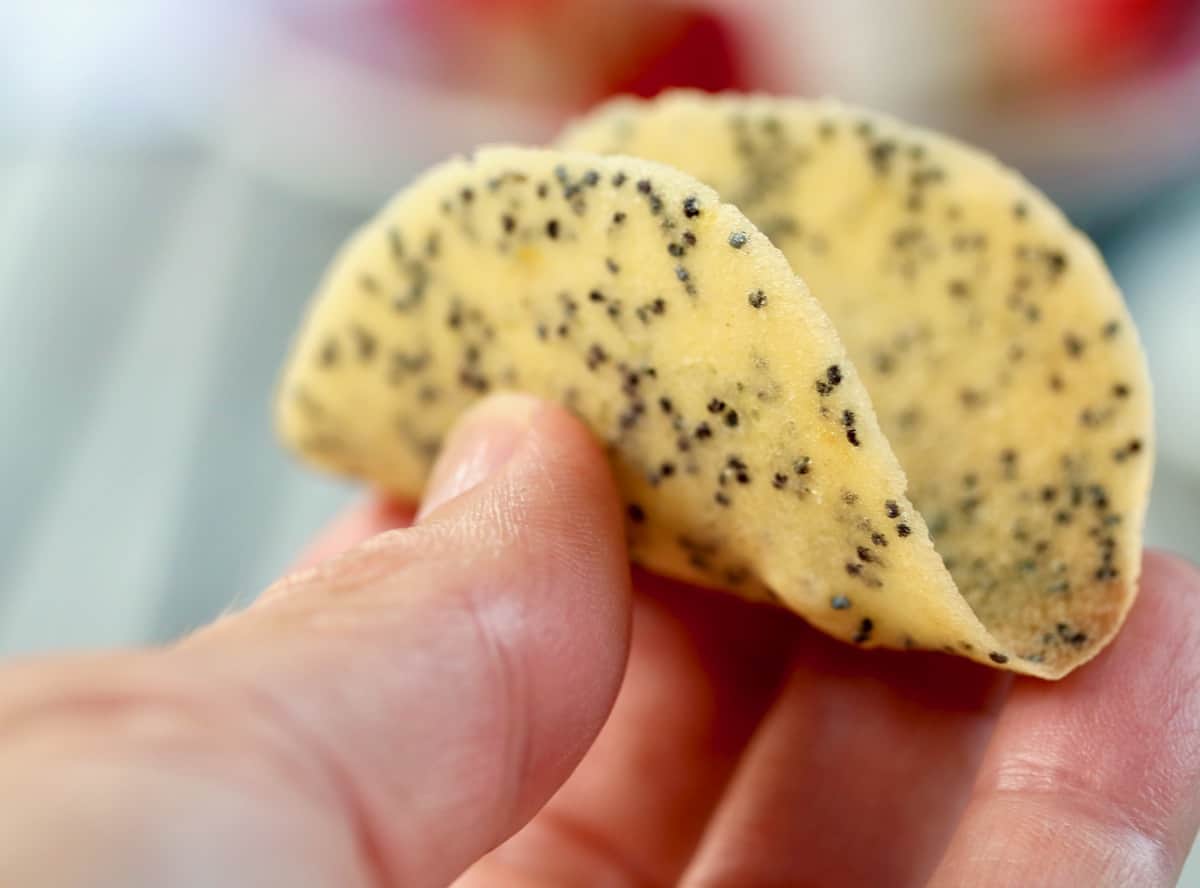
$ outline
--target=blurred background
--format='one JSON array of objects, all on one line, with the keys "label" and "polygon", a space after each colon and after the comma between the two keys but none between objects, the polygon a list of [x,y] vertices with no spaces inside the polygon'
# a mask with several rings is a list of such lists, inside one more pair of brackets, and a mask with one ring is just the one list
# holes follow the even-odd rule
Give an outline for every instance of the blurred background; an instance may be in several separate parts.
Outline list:
[{"label": "blurred background", "polygon": [[0,18],[0,656],[70,647],[96,647],[171,638],[254,596],[355,491],[292,464],[272,440],[268,409],[276,370],[320,271],[343,238],[413,174],[446,154],[489,140],[544,141],[569,116],[616,92],[653,94],[670,85],[836,95],[950,131],[987,146],[1042,186],[1098,241],[1126,294],[1146,342],[1156,383],[1160,448],[1149,541],[1200,559],[1200,414],[1193,389],[1200,372],[1200,7],[1194,0],[759,0],[113,0],[8,0]]}]

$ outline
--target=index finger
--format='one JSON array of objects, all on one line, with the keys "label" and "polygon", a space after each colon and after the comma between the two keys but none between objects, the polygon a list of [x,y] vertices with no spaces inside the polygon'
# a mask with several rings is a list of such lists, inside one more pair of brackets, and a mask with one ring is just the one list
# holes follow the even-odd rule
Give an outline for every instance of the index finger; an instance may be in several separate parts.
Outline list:
[{"label": "index finger", "polygon": [[1200,574],[1178,558],[1152,553],[1145,557],[1140,596],[1119,638],[1095,662],[1056,684],[1024,679],[1016,685],[994,733],[968,808],[931,885],[996,884],[1047,885],[1174,885],[1200,821]]}]

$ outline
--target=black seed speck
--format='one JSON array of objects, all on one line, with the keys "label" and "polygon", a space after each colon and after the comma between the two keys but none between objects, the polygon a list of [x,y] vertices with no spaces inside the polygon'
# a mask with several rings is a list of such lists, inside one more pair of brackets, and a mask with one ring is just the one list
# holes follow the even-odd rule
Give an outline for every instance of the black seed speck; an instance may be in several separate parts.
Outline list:
[{"label": "black seed speck", "polygon": [[612,221],[615,224],[621,224],[625,221],[626,217],[625,213],[621,211],[618,211],[613,214]]},{"label": "black seed speck", "polygon": [[718,505],[727,506],[730,504],[730,498],[722,491],[716,491],[714,494],[714,500]]},{"label": "black seed speck", "polygon": [[861,443],[855,428],[849,428],[846,432],[847,441],[857,448]]},{"label": "black seed speck", "polygon": [[725,425],[729,427],[736,427],[739,423],[739,416],[736,410],[730,410],[725,413],[724,419]]},{"label": "black seed speck", "polygon": [[847,428],[851,428],[855,425],[856,417],[852,410],[847,409],[843,411],[842,418],[842,425]]},{"label": "black seed speck", "polygon": [[464,203],[469,203],[473,201],[475,195],[473,189],[466,187],[461,190],[460,195]]},{"label": "black seed speck", "polygon": [[599,173],[595,170],[589,170],[584,174],[583,179],[584,183],[589,186],[594,186],[598,184],[600,178]]},{"label": "black seed speck", "polygon": [[515,230],[516,224],[514,217],[508,214],[504,214],[501,218],[502,227],[505,233],[511,233]]},{"label": "black seed speck", "polygon": [[868,640],[874,627],[873,621],[868,618],[863,618],[859,625],[858,631],[853,638],[854,643],[862,643]]},{"label": "black seed speck", "polygon": [[670,414],[673,409],[673,404],[670,398],[664,396],[659,398],[658,402],[661,409],[664,413]]},{"label": "black seed speck", "polygon": [[464,387],[479,393],[487,392],[490,388],[490,384],[486,378],[466,368],[462,368],[459,374],[459,381]]},{"label": "black seed speck", "polygon": [[993,651],[988,654],[990,660],[998,664],[1003,664],[1007,663],[1009,658],[1000,652]]},{"label": "black seed speck", "polygon": [[1113,395],[1118,398],[1126,398],[1130,393],[1130,389],[1128,385],[1122,383],[1118,383],[1113,386],[1112,391]]},{"label": "black seed speck", "polygon": [[701,440],[710,438],[712,435],[712,431],[707,422],[702,422],[697,425],[694,433],[696,438]]},{"label": "black seed speck", "polygon": [[844,566],[844,568],[849,575],[854,576],[861,574],[862,568],[861,564],[851,562],[847,562]]},{"label": "black seed speck", "polygon": [[748,237],[744,231],[734,231],[729,236],[728,241],[729,245],[735,249],[740,249],[748,242]]},{"label": "black seed speck", "polygon": [[696,237],[691,231],[686,231],[680,236],[685,244],[690,247],[696,245],[697,241]]},{"label": "black seed speck", "polygon": [[897,147],[895,143],[891,141],[885,140],[873,144],[870,149],[870,159],[872,164],[879,173],[883,173],[887,171],[890,165],[891,158]]},{"label": "black seed speck", "polygon": [[969,286],[966,281],[960,279],[950,280],[947,286],[948,291],[952,298],[959,300],[966,299],[969,295]]},{"label": "black seed speck", "polygon": [[684,253],[684,248],[679,244],[673,242],[667,245],[667,250],[670,255],[674,257],[681,257]]},{"label": "black seed speck", "polygon": [[1028,214],[1028,208],[1024,202],[1019,201],[1013,204],[1013,214],[1016,219],[1021,220],[1025,219]]},{"label": "black seed speck", "polygon": [[897,532],[900,537],[908,537],[911,533],[911,529],[908,525],[904,523],[897,524]]},{"label": "black seed speck", "polygon": [[828,381],[831,386],[836,386],[841,383],[843,377],[839,365],[834,364],[829,366],[826,371],[826,376]]},{"label": "black seed speck", "polygon": [[1057,495],[1057,490],[1052,486],[1047,485],[1042,488],[1040,494],[1042,501],[1048,503],[1053,502]]},{"label": "black seed speck", "polygon": [[777,472],[773,475],[772,484],[776,489],[781,489],[786,486],[788,478],[786,474]]},{"label": "black seed speck", "polygon": [[592,344],[589,348],[587,355],[586,362],[589,369],[593,370],[608,360],[608,355],[601,345],[597,344]]},{"label": "black seed speck", "polygon": [[894,519],[900,517],[900,509],[898,503],[893,500],[887,500],[885,503],[885,511],[888,517]]},{"label": "black seed speck", "polygon": [[1071,333],[1066,333],[1063,339],[1064,347],[1070,357],[1077,358],[1083,353],[1086,344],[1081,338],[1076,335]]},{"label": "black seed speck", "polygon": [[362,327],[356,326],[352,328],[352,333],[355,339],[359,358],[364,361],[370,361],[373,357],[376,351],[377,341],[374,335]]},{"label": "black seed speck", "polygon": [[545,227],[546,233],[551,239],[557,239],[560,228],[559,221],[556,219],[552,219],[547,222]]},{"label": "black seed speck", "polygon": [[589,300],[594,303],[599,303],[604,301],[605,299],[604,295],[598,290],[593,290],[589,292]]},{"label": "black seed speck", "polygon": [[642,523],[645,519],[645,513],[641,506],[635,503],[631,503],[627,508],[628,517],[635,523]]},{"label": "black seed speck", "polygon": [[726,403],[717,398],[712,398],[707,405],[707,410],[711,413],[722,413],[726,408]]},{"label": "black seed speck", "polygon": [[651,190],[651,182],[647,179],[642,179],[637,182],[637,190],[643,194],[649,194]]},{"label": "black seed speck", "polygon": [[611,181],[613,186],[619,188],[627,181],[627,176],[623,171],[619,171],[614,174]]},{"label": "black seed speck", "polygon": [[678,280],[685,283],[691,278],[688,270],[681,265],[677,265],[675,269],[675,274]]},{"label": "black seed speck", "polygon": [[960,400],[966,409],[971,409],[976,408],[982,405],[985,399],[983,393],[971,388],[965,388],[960,391],[959,396]]},{"label": "black seed speck", "polygon": [[851,602],[845,595],[834,595],[830,600],[831,607],[835,610],[845,610],[851,607]]},{"label": "black seed speck", "polygon": [[692,195],[684,199],[682,206],[685,216],[689,218],[694,218],[700,214],[700,210],[697,198]]},{"label": "black seed speck", "polygon": [[610,273],[617,274],[620,269],[615,260],[610,257],[605,260],[606,267]]},{"label": "black seed speck", "polygon": [[876,532],[871,535],[871,540],[874,545],[883,547],[887,547],[887,538],[881,533]]},{"label": "black seed speck", "polygon": [[868,548],[864,546],[857,546],[856,552],[860,560],[866,562],[870,562],[873,558],[872,554]]},{"label": "black seed speck", "polygon": [[811,459],[807,456],[796,460],[793,464],[793,471],[798,475],[807,475],[810,469]]},{"label": "black seed speck", "polygon": [[1111,320],[1104,325],[1102,329],[1102,335],[1106,338],[1114,338],[1120,329],[1120,323],[1115,320]]}]

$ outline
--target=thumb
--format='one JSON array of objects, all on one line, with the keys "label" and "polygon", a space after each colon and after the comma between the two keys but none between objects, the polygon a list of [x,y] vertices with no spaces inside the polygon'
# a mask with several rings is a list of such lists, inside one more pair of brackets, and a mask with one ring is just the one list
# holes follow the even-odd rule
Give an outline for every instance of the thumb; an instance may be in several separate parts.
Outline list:
[{"label": "thumb", "polygon": [[[202,884],[226,883],[221,863],[237,860],[237,884],[310,884],[316,873],[349,875],[341,885],[443,885],[526,822],[570,773],[600,729],[619,687],[629,641],[629,582],[618,501],[603,456],[582,425],[561,410],[521,396],[500,396],[471,410],[448,441],[415,527],[385,534],[277,585],[247,612],[227,618],[172,650],[89,665],[24,666],[22,678],[0,685],[0,792],[32,774],[24,792],[46,804],[44,774],[55,773],[54,786],[72,786],[71,769],[86,768],[91,748],[130,771],[118,783],[122,809],[136,803],[137,811],[116,817],[104,806],[106,855],[119,862],[121,845],[146,847],[146,830],[163,832],[154,855],[173,862],[142,884],[190,884],[177,878],[190,855]],[[26,760],[17,764],[4,755],[4,738],[22,732]],[[29,743],[30,731],[45,733],[45,743]],[[74,836],[59,834],[55,844],[70,847]]]}]

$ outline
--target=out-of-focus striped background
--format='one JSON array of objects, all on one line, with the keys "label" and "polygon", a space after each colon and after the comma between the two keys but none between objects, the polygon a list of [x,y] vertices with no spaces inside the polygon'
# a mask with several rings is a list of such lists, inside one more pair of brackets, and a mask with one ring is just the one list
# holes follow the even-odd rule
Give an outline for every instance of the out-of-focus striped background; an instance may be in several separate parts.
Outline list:
[{"label": "out-of-focus striped background", "polygon": [[[388,3],[192,2],[137,0],[111,6],[49,0],[1,11],[0,64],[0,655],[170,639],[253,597],[355,491],[293,465],[272,440],[268,408],[276,371],[306,299],[333,250],[388,193],[443,154],[489,139],[543,139],[586,90],[548,102],[531,101],[520,78],[511,90],[481,95],[459,83],[414,87],[410,70],[432,52],[425,38],[399,42],[401,66],[346,64],[336,47],[392,58],[348,25],[344,34],[330,22],[381,21]],[[1028,143],[1058,104],[1041,105],[1023,118],[1002,101],[991,117],[938,113],[964,100],[931,92],[924,81],[887,91],[848,61],[816,63],[815,83],[974,133],[995,133],[995,148],[1047,185],[1097,237],[1127,295],[1148,348],[1159,399],[1159,467],[1148,531],[1149,540],[1200,559],[1200,415],[1194,391],[1200,364],[1200,77],[1184,61],[1154,74],[1157,103],[1142,99],[1153,139],[1112,133],[1120,150],[1081,152],[1085,165],[1062,167],[1071,144],[1037,154]],[[795,73],[778,65],[770,77],[732,59],[723,75],[733,84],[777,86]],[[1081,101],[1082,117],[1060,131],[1095,133],[1100,110]],[[765,3],[763,17],[777,16],[792,41],[803,23]],[[437,6],[405,0],[407,23]],[[920,5],[937,33],[939,3]],[[853,33],[848,2],[834,27]],[[701,28],[701,48],[725,45]],[[699,4],[712,17],[731,5]]]}]

